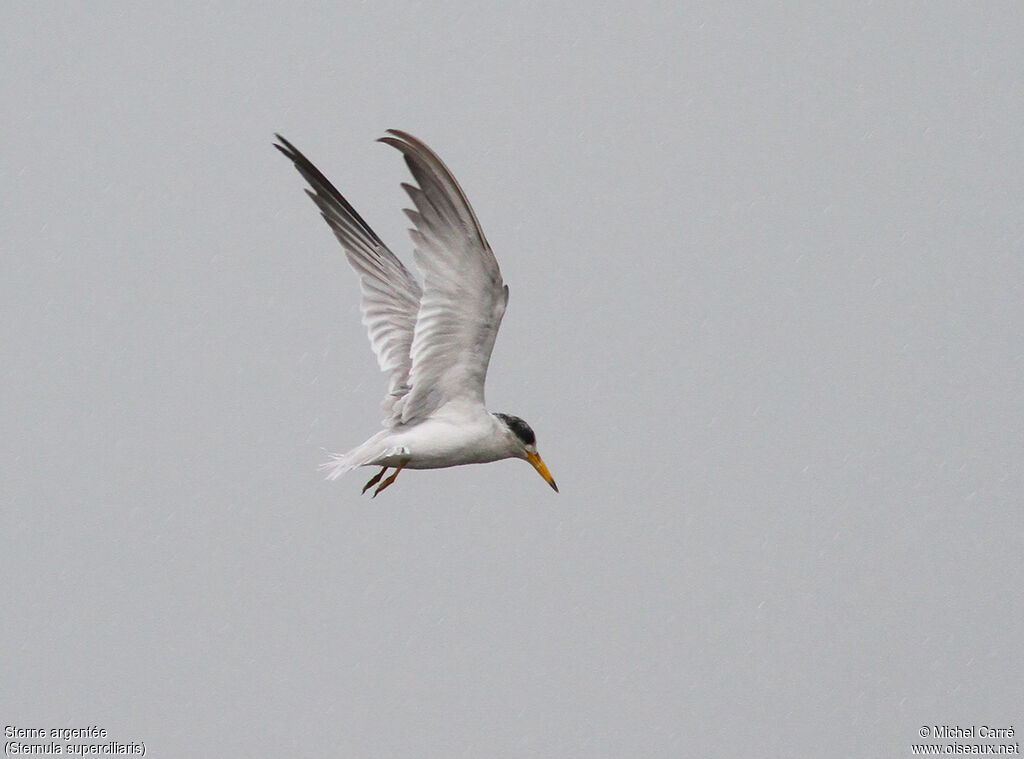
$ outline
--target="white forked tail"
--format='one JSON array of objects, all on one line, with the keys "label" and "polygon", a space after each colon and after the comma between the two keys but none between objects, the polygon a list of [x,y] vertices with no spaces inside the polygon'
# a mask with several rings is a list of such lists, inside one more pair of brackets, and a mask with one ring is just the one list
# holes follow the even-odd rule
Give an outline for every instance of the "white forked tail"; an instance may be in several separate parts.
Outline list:
[{"label": "white forked tail", "polygon": [[344,454],[330,453],[330,460],[320,464],[318,468],[325,473],[326,480],[336,480],[344,474],[359,465],[352,462],[352,452]]},{"label": "white forked tail", "polygon": [[378,459],[387,454],[389,450],[380,444],[380,439],[388,434],[390,430],[382,430],[361,445],[344,454],[330,453],[330,460],[320,465],[319,469],[324,472],[327,480],[336,480],[349,471],[358,467],[372,464]]}]

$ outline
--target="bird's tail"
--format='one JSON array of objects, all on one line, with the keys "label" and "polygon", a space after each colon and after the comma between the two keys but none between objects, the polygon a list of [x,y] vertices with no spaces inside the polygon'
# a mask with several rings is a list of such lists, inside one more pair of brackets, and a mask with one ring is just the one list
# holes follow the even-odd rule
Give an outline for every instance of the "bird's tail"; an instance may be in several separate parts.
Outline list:
[{"label": "bird's tail", "polygon": [[359,465],[352,462],[351,452],[345,454],[329,453],[330,459],[319,466],[320,471],[325,472],[326,480],[335,480]]},{"label": "bird's tail", "polygon": [[378,440],[387,434],[386,430],[372,437],[358,447],[343,454],[335,453],[329,453],[330,459],[319,466],[320,470],[324,472],[327,480],[336,480],[349,471],[356,468],[373,463],[376,459],[386,452]]}]

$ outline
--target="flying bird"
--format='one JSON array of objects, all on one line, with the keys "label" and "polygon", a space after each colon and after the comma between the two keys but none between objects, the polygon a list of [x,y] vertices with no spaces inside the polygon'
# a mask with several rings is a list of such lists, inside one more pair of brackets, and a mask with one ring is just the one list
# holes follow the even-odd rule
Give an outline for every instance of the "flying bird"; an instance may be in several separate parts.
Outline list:
[{"label": "flying bird", "polygon": [[322,467],[331,481],[359,466],[381,467],[362,489],[363,493],[375,485],[374,497],[393,483],[402,469],[431,469],[517,458],[527,460],[557,493],[555,482],[537,450],[535,433],[525,421],[513,415],[489,412],[484,405],[484,385],[490,357],[509,296],[494,255],[462,189],[440,158],[419,139],[402,131],[390,130],[379,140],[401,151],[416,185],[402,183],[415,208],[404,210],[413,225],[414,260],[423,277],[422,287],[345,198],[299,150],[278,134],[276,148],[286,156],[310,185],[306,191],[337,238],[360,279],[362,319],[381,370],[388,375],[388,391],[382,403],[384,428],[348,453],[334,454]]}]

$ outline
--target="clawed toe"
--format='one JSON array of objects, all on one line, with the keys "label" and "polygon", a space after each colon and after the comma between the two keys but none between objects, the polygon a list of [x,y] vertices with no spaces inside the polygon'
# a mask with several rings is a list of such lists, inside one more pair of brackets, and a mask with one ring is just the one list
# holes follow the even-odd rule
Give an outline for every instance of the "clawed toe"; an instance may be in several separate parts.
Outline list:
[{"label": "clawed toe", "polygon": [[[405,466],[408,461],[402,461],[392,474],[379,484],[375,490],[372,497],[375,497],[394,482],[399,474]],[[383,469],[367,487],[379,480],[384,471]]]},{"label": "clawed toe", "polygon": [[367,482],[362,489],[361,493],[365,494],[365,492],[379,481],[386,471],[388,467],[385,466],[381,468],[380,472],[379,472]]}]

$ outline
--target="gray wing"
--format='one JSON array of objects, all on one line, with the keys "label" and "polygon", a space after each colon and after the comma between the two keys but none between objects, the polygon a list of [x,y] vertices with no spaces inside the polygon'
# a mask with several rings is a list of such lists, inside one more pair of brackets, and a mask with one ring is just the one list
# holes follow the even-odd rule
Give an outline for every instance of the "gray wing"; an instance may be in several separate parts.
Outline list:
[{"label": "gray wing", "polygon": [[383,423],[390,426],[400,423],[403,414],[402,409],[410,389],[411,359],[414,331],[420,307],[421,289],[411,274],[339,192],[305,156],[282,136],[276,135],[279,143],[274,146],[290,159],[313,189],[305,191],[319,208],[323,217],[343,247],[349,262],[360,277],[362,322],[366,327],[381,370],[389,374],[388,394],[381,404],[387,416]]},{"label": "gray wing", "polygon": [[417,138],[397,130],[388,130],[388,135],[379,140],[400,150],[418,186],[403,184],[416,209],[405,211],[415,227],[409,231],[415,244],[414,258],[425,279],[411,347],[410,389],[402,409],[402,422],[422,418],[453,400],[483,405],[485,378],[494,343],[509,298],[497,262],[463,191],[439,157]]}]

